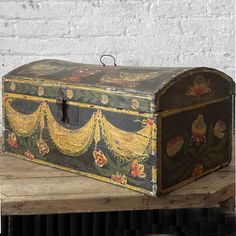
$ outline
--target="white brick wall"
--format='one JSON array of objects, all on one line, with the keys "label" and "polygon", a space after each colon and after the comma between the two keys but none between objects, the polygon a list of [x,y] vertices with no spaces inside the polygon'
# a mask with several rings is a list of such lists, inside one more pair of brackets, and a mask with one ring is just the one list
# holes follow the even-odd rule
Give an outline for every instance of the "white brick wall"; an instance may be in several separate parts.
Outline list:
[{"label": "white brick wall", "polygon": [[220,69],[234,77],[234,0],[142,0],[83,0],[47,0],[27,0],[23,1],[17,0],[0,0],[0,76],[16,67],[30,61],[46,58],[61,58],[86,63],[99,63],[99,56],[106,53],[114,55],[119,65],[166,66],[208,66]]}]

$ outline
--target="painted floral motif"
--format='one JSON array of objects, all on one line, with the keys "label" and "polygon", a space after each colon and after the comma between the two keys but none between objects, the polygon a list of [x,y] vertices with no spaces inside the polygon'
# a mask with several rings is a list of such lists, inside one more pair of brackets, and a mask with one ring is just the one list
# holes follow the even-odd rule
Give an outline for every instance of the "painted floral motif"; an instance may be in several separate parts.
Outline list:
[{"label": "painted floral motif", "polygon": [[104,75],[100,80],[102,85],[103,84],[109,84],[121,86],[123,87],[134,88],[138,85],[138,82],[132,81],[126,81],[119,78],[114,77],[109,75]]},{"label": "painted floral motif", "polygon": [[67,76],[62,79],[63,81],[76,82],[80,81],[82,78],[86,78],[86,77],[94,75],[101,72],[101,71],[105,69],[101,69],[94,67],[82,67],[77,70],[73,71],[71,75]]},{"label": "painted floral motif", "polygon": [[206,81],[205,77],[201,75],[198,75],[194,80],[194,84],[188,87],[188,89],[185,94],[188,96],[195,96],[199,99],[201,95],[206,94],[211,92],[211,88],[209,88],[209,81]]},{"label": "painted floral motif", "polygon": [[132,108],[135,110],[139,108],[139,101],[136,99],[132,99],[131,104]]},{"label": "painted floral motif", "polygon": [[67,76],[62,79],[62,81],[75,82],[79,82],[80,81],[80,77],[78,76],[70,75],[72,76]]},{"label": "painted floral motif", "polygon": [[16,89],[16,85],[15,82],[11,82],[10,85],[10,90],[13,91]]},{"label": "painted floral motif", "polygon": [[107,104],[109,101],[109,99],[107,95],[103,94],[102,96],[101,94],[101,103],[103,104]]},{"label": "painted floral motif", "polygon": [[49,153],[49,148],[46,142],[42,139],[41,139],[37,141],[37,144],[39,152],[42,156],[47,155],[45,154]]},{"label": "painted floral motif", "polygon": [[17,142],[17,138],[15,134],[13,133],[9,133],[8,136],[7,141],[9,145],[10,146],[14,148],[18,148],[19,146]]},{"label": "painted floral motif", "polygon": [[176,136],[170,140],[169,141],[167,145],[167,154],[169,157],[173,157],[175,155],[181,150],[184,143],[184,138],[182,136],[178,135]]},{"label": "painted floral motif", "polygon": [[158,74],[156,72],[150,73],[136,73],[118,72],[120,73],[115,73],[111,75],[105,74],[107,75],[102,76],[100,80],[102,84],[109,84],[118,85],[123,87],[134,88],[139,85],[139,82],[142,81],[151,79],[155,78]]},{"label": "painted floral motif", "polygon": [[198,163],[196,163],[193,171],[192,174],[193,177],[198,177],[202,175],[203,173],[203,165]]},{"label": "painted floral motif", "polygon": [[95,164],[99,167],[102,167],[106,165],[107,163],[107,158],[103,153],[102,151],[94,151],[93,154],[95,160]]},{"label": "painted floral motif", "polygon": [[152,181],[150,181],[156,183],[157,181],[157,170],[156,166],[152,166]]},{"label": "painted floral motif", "polygon": [[42,64],[39,65],[37,64],[30,66],[30,68],[27,68],[22,70],[18,72],[18,74],[33,73],[36,75],[34,76],[44,76],[59,72],[65,69],[63,68],[65,67],[57,66],[58,65]]},{"label": "painted floral motif", "polygon": [[206,143],[206,139],[205,135],[206,131],[206,122],[205,124],[203,115],[198,115],[198,116],[194,121],[192,125],[192,132],[191,143],[195,143],[197,145],[195,146],[200,146],[201,143]]},{"label": "painted floral motif", "polygon": [[34,158],[34,156],[28,149],[25,153],[24,151],[24,155],[27,160],[33,160]]},{"label": "painted floral motif", "polygon": [[74,94],[73,95],[73,90],[69,89],[68,90],[67,88],[66,93],[67,98],[72,99]]},{"label": "painted floral motif", "polygon": [[116,174],[112,174],[111,177],[111,179],[115,182],[120,184],[123,185],[127,184],[127,177],[126,176],[121,174],[122,173],[116,172]]},{"label": "painted floral motif", "polygon": [[218,120],[215,125],[213,131],[214,136],[219,139],[222,139],[224,137],[226,130],[226,125],[222,120]]},{"label": "painted floral motif", "polygon": [[145,125],[147,125],[152,126],[154,123],[152,119],[150,118],[143,120],[142,124],[143,123]]},{"label": "painted floral motif", "polygon": [[44,88],[40,86],[40,88],[39,86],[37,92],[39,96],[43,96],[44,94]]},{"label": "painted floral motif", "polygon": [[133,160],[135,161],[132,161],[131,166],[130,165],[131,172],[130,172],[133,177],[145,178],[146,176],[146,174],[144,172],[145,168],[143,164],[138,164],[137,160]]},{"label": "painted floral motif", "polygon": [[[191,176],[194,178],[200,177],[209,171],[211,171],[222,165],[223,161],[223,157],[230,154],[228,150],[228,143],[229,138],[228,131],[228,123],[225,121],[218,118],[214,119],[214,117],[218,115],[215,112],[215,106],[212,110],[214,109],[214,116],[210,112],[210,109],[204,111],[205,116],[202,114],[198,114],[192,118],[192,122],[190,121],[190,133],[189,130],[189,125],[187,121],[189,121],[189,116],[187,116],[183,119],[183,117],[179,118],[187,122],[186,123],[186,128],[182,129],[179,126],[181,136],[179,135],[169,141],[166,146],[167,150],[164,154],[163,159],[166,166],[168,166],[169,170],[176,170],[175,175],[176,179],[181,179],[184,172],[178,171],[177,162],[180,167],[186,165],[185,171],[186,175]],[[178,157],[174,158],[167,158],[174,155],[180,150]],[[190,164],[193,167],[189,168]]]}]

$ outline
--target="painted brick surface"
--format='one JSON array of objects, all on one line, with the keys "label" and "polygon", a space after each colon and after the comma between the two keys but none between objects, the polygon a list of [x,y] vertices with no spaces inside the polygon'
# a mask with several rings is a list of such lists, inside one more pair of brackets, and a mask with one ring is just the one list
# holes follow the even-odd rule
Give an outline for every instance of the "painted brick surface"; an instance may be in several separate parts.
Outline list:
[{"label": "painted brick surface", "polygon": [[180,1],[170,0],[125,0],[121,1],[111,0],[78,0],[53,0],[49,1],[45,0],[13,1],[0,0],[0,56],[1,76],[14,68],[30,61],[47,58],[55,58],[71,60],[86,63],[99,63],[99,56],[106,53],[114,55],[119,65],[158,66],[208,66],[220,69],[234,77],[234,0],[184,0]]}]

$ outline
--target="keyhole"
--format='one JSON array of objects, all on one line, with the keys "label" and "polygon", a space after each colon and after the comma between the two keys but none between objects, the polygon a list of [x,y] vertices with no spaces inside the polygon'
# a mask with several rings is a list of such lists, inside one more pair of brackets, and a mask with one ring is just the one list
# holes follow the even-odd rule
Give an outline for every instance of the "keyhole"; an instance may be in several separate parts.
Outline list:
[{"label": "keyhole", "polygon": [[62,117],[61,121],[64,123],[68,123],[69,122],[68,111],[68,103],[67,105],[66,100],[63,99],[62,104]]}]

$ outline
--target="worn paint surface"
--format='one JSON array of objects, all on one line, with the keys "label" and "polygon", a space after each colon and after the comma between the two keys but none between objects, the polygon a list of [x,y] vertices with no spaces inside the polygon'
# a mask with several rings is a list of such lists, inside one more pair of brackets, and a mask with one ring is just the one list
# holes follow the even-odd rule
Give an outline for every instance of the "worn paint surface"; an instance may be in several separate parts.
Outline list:
[{"label": "worn paint surface", "polygon": [[193,69],[179,68],[151,68],[111,67],[95,65],[86,65],[56,60],[44,60],[25,65],[11,72],[4,77],[3,107],[4,111],[4,150],[25,157],[26,159],[77,171],[83,174],[153,195],[169,191],[180,186],[229,163],[231,154],[232,108],[231,97],[234,90],[234,85],[231,79],[221,72],[208,68],[197,68]]},{"label": "worn paint surface", "polygon": [[[232,121],[230,116],[232,107],[231,98],[225,98],[223,100],[202,106],[193,108],[189,110],[184,110],[176,113],[164,115],[161,120],[161,145],[162,153],[160,166],[161,172],[161,185],[163,190],[168,191],[173,185],[177,185],[179,182],[183,182],[187,179],[194,179],[200,177],[215,168],[229,164],[231,157],[231,143]],[[175,127],[171,131],[170,127]]]}]

